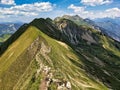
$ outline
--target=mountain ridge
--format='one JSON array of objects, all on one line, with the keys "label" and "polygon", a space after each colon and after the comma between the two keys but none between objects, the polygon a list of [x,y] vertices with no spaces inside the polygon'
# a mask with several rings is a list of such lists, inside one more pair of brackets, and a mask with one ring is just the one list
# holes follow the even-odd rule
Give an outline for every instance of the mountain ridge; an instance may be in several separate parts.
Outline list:
[{"label": "mountain ridge", "polygon": [[[55,22],[48,18],[44,19],[43,18],[33,20],[30,24],[22,26],[12,37],[2,44],[0,54],[1,52],[0,60],[1,64],[0,65],[1,70],[0,73],[0,88],[7,90],[8,89],[12,89],[17,90],[21,89],[25,90],[29,89],[30,90],[39,90],[39,89],[43,90],[47,89],[54,90],[58,90],[60,87],[63,90],[67,90],[71,89],[76,90],[89,90],[93,89],[100,90],[107,90],[112,89],[119,90],[120,76],[119,69],[120,71],[120,60],[119,62],[120,54],[120,43],[106,36],[102,33],[93,28],[84,26],[80,26],[73,22],[67,19],[61,19],[61,21],[57,21]],[[4,66],[4,68],[1,67]],[[10,81],[13,80],[13,82]]]},{"label": "mountain ridge", "polygon": [[[90,20],[89,18],[83,19],[77,15],[74,16],[64,15],[61,17],[59,17],[55,18],[56,21],[60,19],[68,19],[72,21],[78,25],[83,25],[91,27],[91,28],[99,30],[108,36],[112,38],[117,41],[119,41],[120,37],[119,36],[119,26],[120,28],[119,21],[120,21],[119,18],[113,19],[108,18],[102,19],[98,19]],[[109,22],[112,24],[107,23]]]}]

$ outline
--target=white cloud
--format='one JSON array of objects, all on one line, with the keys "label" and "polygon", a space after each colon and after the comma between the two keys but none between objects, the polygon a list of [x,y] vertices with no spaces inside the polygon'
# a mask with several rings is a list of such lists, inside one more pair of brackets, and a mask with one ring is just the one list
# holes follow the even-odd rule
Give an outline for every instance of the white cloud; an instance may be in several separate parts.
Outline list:
[{"label": "white cloud", "polygon": [[11,8],[2,8],[1,6],[0,10],[0,14],[5,15],[13,16],[12,15],[14,16],[17,15],[20,16],[21,15],[26,16],[30,16],[28,15],[33,16],[38,15],[43,12],[48,12],[53,10],[54,5],[49,2],[41,2],[41,3],[27,4],[20,5],[9,7]]},{"label": "white cloud", "polygon": [[113,2],[113,0],[81,0],[81,4],[82,3],[85,5],[94,6],[98,5],[109,4]]},{"label": "white cloud", "polygon": [[27,11],[30,12],[28,11],[36,12],[34,11],[41,12],[47,12],[52,10],[54,5],[53,5],[49,2],[41,2],[41,3],[27,4],[20,5],[9,8],[13,10]]},{"label": "white cloud", "polygon": [[9,8],[5,7],[0,7],[0,22],[16,21],[21,21],[26,22],[30,21],[35,18],[42,17],[40,16],[45,17],[50,13],[52,12],[55,6],[55,5],[49,2],[35,2],[37,3],[29,4],[15,5],[13,5],[10,7]]},{"label": "white cloud", "polygon": [[11,5],[15,5],[15,1],[13,0],[1,0],[0,3],[2,4]]},{"label": "white cloud", "polygon": [[73,9],[75,13],[76,12],[77,14],[77,12],[81,12],[84,11],[85,8],[83,7],[78,7],[73,4],[72,4],[67,8],[69,9]]},{"label": "white cloud", "polygon": [[120,17],[120,9],[116,7],[117,8],[113,8],[105,10],[105,12],[104,12],[106,15],[106,17],[109,16],[113,18],[118,17]]},{"label": "white cloud", "polygon": [[[72,9],[74,12],[73,14],[77,14],[82,17],[85,18],[89,18],[93,19],[98,18],[103,18],[107,17],[111,18],[120,17],[120,9],[116,7],[114,8],[107,9],[103,11],[88,11],[84,9],[86,8],[82,7],[76,6],[72,4],[72,5],[69,6],[68,9]],[[80,8],[85,8],[81,10],[77,10]],[[71,6],[72,6],[72,7],[71,8]]]}]

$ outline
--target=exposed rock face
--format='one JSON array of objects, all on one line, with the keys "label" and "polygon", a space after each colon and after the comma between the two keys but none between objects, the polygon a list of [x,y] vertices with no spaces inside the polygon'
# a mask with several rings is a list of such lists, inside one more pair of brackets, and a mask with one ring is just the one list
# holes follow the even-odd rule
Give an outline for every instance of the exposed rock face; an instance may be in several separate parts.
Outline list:
[{"label": "exposed rock face", "polygon": [[76,24],[71,21],[64,19],[66,20],[58,21],[56,24],[57,26],[60,30],[62,34],[62,36],[66,36],[67,40],[69,40],[69,42],[72,42],[70,43],[76,45],[80,43],[80,39],[82,39],[88,42],[88,44],[95,43],[96,44],[97,43],[95,39],[93,38],[92,33],[90,30],[84,30],[81,26],[77,26]]},{"label": "exposed rock face", "polygon": [[[51,67],[48,66],[44,64],[42,60],[40,58],[42,54],[42,57],[44,57],[46,61],[50,64],[53,65],[51,64],[52,62],[52,61],[48,55],[46,54],[49,54],[51,52],[51,48],[46,45],[45,42],[41,42],[41,46],[39,43],[38,45],[40,45],[37,52],[36,57],[36,61],[38,62],[39,66],[39,67],[36,72],[36,77],[38,77],[40,73],[41,74],[43,75],[43,78],[40,84],[39,89],[40,90],[48,90],[49,86],[50,88],[51,83],[55,83],[53,84],[55,85],[57,90],[71,90],[72,87],[70,82],[68,81],[64,81],[57,79],[56,79],[53,77],[54,75],[52,71]],[[36,41],[40,39],[39,38],[37,39],[36,40]],[[32,48],[33,43],[31,46]],[[37,44],[37,42],[35,43]]]},{"label": "exposed rock face", "polygon": [[70,82],[66,80],[61,80],[54,78],[54,74],[51,67],[46,65],[43,62],[41,58],[42,57],[50,64],[53,65],[51,64],[52,62],[52,61],[48,55],[51,51],[51,49],[47,44],[47,43],[40,40],[42,38],[40,37],[39,37],[35,40],[34,41],[27,50],[29,51],[27,52],[32,52],[30,56],[33,58],[34,56],[35,58],[35,59],[38,63],[39,67],[37,69],[35,74],[36,78],[41,74],[42,76],[43,74],[43,77],[39,86],[39,90],[50,90],[48,89],[52,83],[53,84],[56,86],[56,90],[71,90],[72,87]]},{"label": "exposed rock face", "polygon": [[39,40],[40,42],[40,37],[38,37],[38,38],[34,40],[34,41],[27,50],[27,52],[32,53],[29,55],[33,58],[34,58],[40,47],[40,43]]},{"label": "exposed rock face", "polygon": [[78,42],[77,36],[80,36],[76,34],[79,33],[80,34],[78,30],[77,31],[78,28],[74,25],[73,25],[66,20],[62,21],[64,22],[57,23],[59,29],[61,30],[62,34],[64,34],[68,39],[71,43],[75,44],[79,43]]},{"label": "exposed rock face", "polygon": [[86,32],[82,34],[82,38],[87,41],[91,43],[97,43],[89,33]]}]

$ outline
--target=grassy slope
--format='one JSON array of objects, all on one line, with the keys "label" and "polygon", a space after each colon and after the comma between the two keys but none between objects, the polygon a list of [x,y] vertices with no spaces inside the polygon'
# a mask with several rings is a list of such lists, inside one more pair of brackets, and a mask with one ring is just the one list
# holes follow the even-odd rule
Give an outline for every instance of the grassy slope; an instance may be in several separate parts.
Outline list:
[{"label": "grassy slope", "polygon": [[29,27],[28,30],[25,31],[15,42],[11,44],[4,54],[0,57],[0,88],[4,89],[5,90],[11,90],[13,87],[14,85],[14,90],[17,90],[21,88],[23,90],[27,90],[25,89],[31,90],[29,89],[33,90],[37,89],[40,83],[41,77],[36,80],[35,82],[31,82],[32,78],[33,78],[35,73],[36,73],[37,68],[36,59],[30,60],[30,58],[24,58],[26,57],[30,57],[25,53],[27,53],[26,49],[30,46],[33,41],[39,36],[45,39],[41,42],[45,42],[47,47],[49,47],[51,48],[51,52],[47,55],[50,59],[51,60],[49,64],[48,61],[45,57],[41,55],[40,59],[43,64],[48,66],[51,67],[54,72],[55,72],[54,77],[55,78],[65,79],[71,82],[72,84],[73,90],[78,90],[82,89],[85,90],[90,89],[107,90],[107,88],[101,83],[97,80],[90,78],[82,68],[84,65],[81,60],[81,59],[84,60],[84,58],[81,58],[76,55],[76,54],[69,46],[61,44],[61,42],[56,41],[56,40],[49,37],[34,27]]},{"label": "grassy slope", "polygon": [[39,32],[34,32],[32,28],[28,28],[30,29],[26,31],[28,32],[26,32],[21,36],[11,45],[9,47],[5,53],[0,57],[0,67],[2,67],[2,70],[1,68],[0,70],[1,70],[0,73],[0,74],[9,67],[10,64],[15,61],[20,54],[29,46],[38,35],[37,33]]},{"label": "grassy slope", "polygon": [[4,34],[4,35],[0,37],[0,43],[1,43],[7,40],[11,35],[9,34]]},{"label": "grassy slope", "polygon": [[[83,90],[88,89],[100,89],[107,90],[107,88],[98,81],[97,81],[93,79],[88,76],[87,75],[85,71],[81,68],[80,67],[84,66],[84,65],[81,60],[81,59],[84,60],[83,58],[78,57],[74,51],[68,46],[66,45],[68,48],[68,49],[64,46],[57,42],[55,41],[57,40],[52,39],[44,34],[41,35],[46,39],[46,40],[48,43],[51,48],[52,46],[52,51],[49,55],[49,56],[51,59],[53,64],[51,65],[53,65],[53,69],[57,71],[55,72],[58,73],[62,76],[59,77],[64,77],[64,78],[69,80],[72,84],[74,88],[73,88],[74,90],[83,89]],[[47,65],[49,64],[48,62]]]},{"label": "grassy slope", "polygon": [[[0,80],[1,80],[0,84],[0,88],[4,87],[5,89],[5,86],[7,90],[7,82],[8,84],[9,89],[11,87],[12,87],[13,82],[14,84],[14,80],[16,80],[18,79],[13,77],[16,75],[14,75],[15,74],[19,76],[19,71],[16,70],[20,70],[20,72],[21,72],[22,67],[20,68],[16,68],[23,64],[23,67],[25,64],[23,63],[27,62],[25,59],[27,58],[20,59],[23,60],[25,60],[25,61],[17,61],[18,58],[24,51],[27,47],[28,49],[28,46],[32,43],[35,38],[37,38],[38,34],[37,30],[35,33],[34,30],[30,27],[27,31],[20,36],[15,42],[10,45],[6,51],[0,58]],[[12,65],[13,66],[15,67],[11,69],[14,71],[10,71]],[[13,79],[13,81],[12,81],[9,80]],[[26,68],[23,68],[23,69],[24,70]],[[16,61],[18,62],[16,63],[15,63]],[[11,75],[9,76],[10,73]],[[2,85],[5,84],[6,84],[6,85]],[[6,78],[5,76],[6,74]],[[26,64],[27,66],[27,63]],[[13,74],[12,73],[14,73],[14,74]],[[23,73],[20,73],[21,74]]]},{"label": "grassy slope", "polygon": [[[86,41],[80,40],[80,43],[79,44],[75,46],[76,45],[72,45],[72,49],[73,47],[75,51],[76,50],[79,53],[80,57],[83,57],[87,60],[82,60],[86,68],[86,70],[91,76],[96,77],[106,85],[111,88],[117,90],[119,90],[120,88],[120,72],[119,74],[120,70],[120,43],[117,42],[106,36],[106,35],[99,31],[94,29],[87,26],[80,26],[81,30],[85,31],[86,32],[91,32],[90,36],[91,36],[96,40],[97,44],[91,44],[91,45],[86,43]],[[68,25],[70,26],[75,26],[75,25],[73,22],[72,25]],[[74,27],[70,28],[72,29]],[[63,21],[62,19],[61,21]]]},{"label": "grassy slope", "polygon": [[112,52],[113,52],[113,54],[117,55],[115,56],[120,56],[120,50],[119,49],[115,47],[116,46],[112,44],[117,42],[115,42],[115,41],[111,39],[104,36],[102,37],[101,38],[102,42],[104,46],[104,48]]},{"label": "grassy slope", "polygon": [[[120,81],[119,82],[120,74],[120,66],[119,68],[120,62],[120,47],[119,49],[120,43],[116,42],[113,40],[104,35],[97,31],[93,29],[92,28],[93,36],[94,37],[98,37],[96,38],[98,41],[99,45],[88,45],[81,43],[80,44],[82,45],[78,46],[78,49],[82,48],[81,49],[83,50],[78,50],[80,55],[81,53],[84,57],[85,55],[86,61],[83,61],[84,65],[86,66],[86,70],[93,76],[99,78],[99,80],[100,80],[105,84],[110,87],[116,90],[119,90],[120,88],[120,83],[119,85]],[[99,59],[94,59],[97,57]],[[117,48],[116,46],[117,44]]]}]

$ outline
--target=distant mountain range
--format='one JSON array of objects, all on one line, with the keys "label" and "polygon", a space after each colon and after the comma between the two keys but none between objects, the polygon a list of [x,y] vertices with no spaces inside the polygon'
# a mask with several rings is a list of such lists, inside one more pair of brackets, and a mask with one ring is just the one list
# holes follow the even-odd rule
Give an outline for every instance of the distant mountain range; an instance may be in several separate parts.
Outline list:
[{"label": "distant mountain range", "polygon": [[0,23],[0,35],[5,34],[13,34],[16,30],[17,32],[18,28],[24,23]]},{"label": "distant mountain range", "polygon": [[120,41],[120,18],[110,19],[112,18],[104,18],[102,19],[97,19],[95,20],[96,26],[97,24],[100,28],[101,27],[105,29],[104,31],[111,37],[118,41]]},{"label": "distant mountain range", "polygon": [[104,18],[92,19],[96,22],[112,22],[117,24],[120,25],[120,17],[116,17],[118,18]]},{"label": "distant mountain range", "polygon": [[0,23],[0,43],[4,42],[5,41],[14,33],[18,30],[18,28],[24,23],[9,23],[5,22],[7,23]]}]

